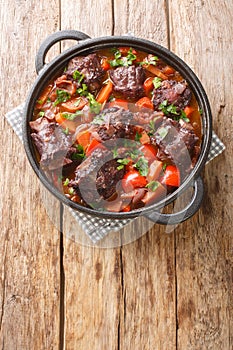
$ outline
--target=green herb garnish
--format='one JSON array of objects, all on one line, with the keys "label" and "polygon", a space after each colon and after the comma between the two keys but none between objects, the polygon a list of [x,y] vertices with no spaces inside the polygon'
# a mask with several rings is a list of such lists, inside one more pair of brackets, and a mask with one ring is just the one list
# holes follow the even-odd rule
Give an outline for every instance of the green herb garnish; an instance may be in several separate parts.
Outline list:
[{"label": "green herb garnish", "polygon": [[56,93],[57,97],[54,103],[54,106],[56,106],[60,103],[65,102],[70,99],[71,96],[70,95],[67,91],[58,89],[57,88]]},{"label": "green herb garnish", "polygon": [[84,75],[77,70],[75,70],[72,75],[73,79],[77,81],[79,83],[81,83],[84,78]]},{"label": "green herb garnish", "polygon": [[70,178],[65,178],[67,179],[63,182],[63,186],[68,186],[70,180],[68,179]]},{"label": "green herb garnish", "polygon": [[153,191],[155,191],[158,187],[160,183],[157,181],[153,181],[149,182],[146,186],[148,188]]},{"label": "green herb garnish", "polygon": [[146,60],[139,63],[141,65],[153,65],[155,66],[157,64],[158,58],[157,56],[150,56],[148,59],[148,57],[145,59]]},{"label": "green herb garnish", "polygon": [[84,113],[81,111],[77,111],[74,113],[62,113],[62,117],[68,120],[72,121],[78,116],[82,115]]},{"label": "green herb garnish", "polygon": [[127,66],[128,66],[132,65],[134,60],[137,58],[135,54],[133,54],[133,50],[134,49],[130,48],[127,53],[127,56],[123,57],[122,58],[121,52],[117,49],[114,50],[114,59],[109,62],[112,67]]},{"label": "green herb garnish", "polygon": [[44,111],[40,111],[38,115],[39,116],[43,117],[45,114],[45,112]]},{"label": "green herb garnish", "polygon": [[158,77],[155,77],[153,80],[153,84],[155,89],[159,88],[161,85],[161,83],[162,79]]},{"label": "green herb garnish", "polygon": [[93,94],[91,94],[88,90],[88,88],[86,84],[82,84],[82,87],[76,90],[80,96],[85,96],[89,101],[90,109],[92,113],[98,114],[100,111],[102,106],[101,103],[97,102]]},{"label": "green herb garnish", "polygon": [[162,139],[163,139],[167,136],[168,132],[168,129],[164,127],[160,127],[157,131],[161,138]]},{"label": "green herb garnish", "polygon": [[66,129],[62,129],[62,132],[67,135],[69,134],[69,128],[67,126]]},{"label": "green herb garnish", "polygon": [[71,159],[74,160],[78,160],[80,161],[84,159],[85,158],[85,154],[84,149],[82,145],[78,144],[79,145],[74,145],[75,149],[76,147],[76,152],[72,154]]},{"label": "green herb garnish", "polygon": [[122,159],[118,159],[117,162],[121,164],[117,167],[117,170],[119,170],[123,169],[125,165],[126,165],[131,161],[129,159],[126,158]]},{"label": "green herb garnish", "polygon": [[136,130],[135,141],[139,142],[137,141],[140,141],[140,139],[142,136],[143,135],[137,132],[139,131],[137,131]]},{"label": "green herb garnish", "polygon": [[145,157],[141,157],[133,166],[139,171],[140,175],[145,176],[147,176],[149,171],[148,161]]}]

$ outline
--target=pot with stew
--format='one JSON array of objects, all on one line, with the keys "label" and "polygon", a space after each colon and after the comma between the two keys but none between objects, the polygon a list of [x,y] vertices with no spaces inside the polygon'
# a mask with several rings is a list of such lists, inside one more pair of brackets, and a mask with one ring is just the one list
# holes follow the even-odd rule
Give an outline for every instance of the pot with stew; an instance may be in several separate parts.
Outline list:
[{"label": "pot with stew", "polygon": [[[119,219],[144,215],[156,222],[164,224],[181,222],[189,218],[199,209],[203,195],[203,186],[200,173],[205,163],[211,141],[211,113],[207,97],[201,83],[189,67],[179,58],[167,49],[147,40],[131,37],[109,37],[90,39],[85,34],[74,31],[62,31],[54,34],[47,38],[40,48],[36,60],[36,67],[39,75],[28,97],[25,109],[24,139],[26,152],[33,168],[45,186],[61,201],[74,209],[100,217]],[[178,213],[168,214],[160,214],[161,208],[175,200],[180,194],[190,186],[194,187],[193,197],[187,207]],[[64,52],[47,65],[44,64],[46,54],[49,48],[56,42],[67,38],[80,40],[78,44]]]}]

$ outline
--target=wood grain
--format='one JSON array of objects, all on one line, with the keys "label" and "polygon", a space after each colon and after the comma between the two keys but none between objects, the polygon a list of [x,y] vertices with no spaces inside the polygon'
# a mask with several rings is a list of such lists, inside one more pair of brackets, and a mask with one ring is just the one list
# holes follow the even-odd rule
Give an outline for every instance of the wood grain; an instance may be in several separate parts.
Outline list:
[{"label": "wood grain", "polygon": [[[1,203],[0,207],[1,225],[0,256],[0,349],[58,349],[59,341],[59,308],[60,286],[59,249],[59,233],[50,222],[48,218],[41,200],[39,182],[29,165],[21,142],[3,117],[5,113],[24,101],[30,86],[35,78],[34,58],[41,41],[49,31],[57,30],[58,18],[58,8],[55,1],[50,1],[50,8],[45,1],[8,1],[1,3],[0,15],[1,29],[0,37],[1,53],[1,83],[1,117],[0,121],[1,137],[1,166],[0,173]],[[46,20],[42,14],[46,12]]]},{"label": "wood grain", "polygon": [[[87,246],[88,242],[84,235],[80,230],[77,234],[74,229],[77,225],[69,214],[65,209],[64,214],[64,258],[63,256],[65,292],[64,303],[65,314],[64,325],[64,343],[67,350],[80,349],[118,349],[118,343],[119,311],[121,299],[121,270],[119,253],[119,249],[112,250],[95,248]],[[104,36],[112,34],[112,20],[111,1],[107,0],[99,2],[85,1],[86,2],[66,1],[61,1],[61,28],[64,29],[70,28],[83,31],[92,37]],[[70,16],[70,13],[78,13],[83,16]],[[73,235],[73,239],[68,238]]]},{"label": "wood grain", "polygon": [[[185,224],[181,226],[176,236],[177,268],[178,334],[177,349],[232,349],[232,324],[230,325],[233,301],[232,248],[232,215],[233,203],[231,190],[233,186],[232,176],[233,172],[232,159],[232,114],[233,110],[232,93],[233,86],[232,79],[229,79],[229,72],[233,70],[232,61],[232,42],[233,32],[231,22],[233,15],[233,9],[232,2],[226,0],[221,2],[215,1],[183,1],[181,7],[179,1],[170,1],[170,13],[171,47],[178,55],[189,63],[202,81],[208,94],[213,114],[214,129],[226,144],[227,148],[223,154],[206,166],[205,173],[205,201],[199,214]],[[182,21],[182,26],[177,25],[178,21]]]},{"label": "wood grain", "polygon": [[[168,235],[165,234],[165,228],[155,224],[150,231],[137,241],[121,248],[122,278],[123,282],[122,291],[123,297],[120,318],[120,348],[125,349],[174,349],[176,342],[176,306],[175,283],[175,263],[174,234]],[[132,2],[124,1],[120,3],[116,1],[114,10],[115,18],[115,29],[114,34],[122,34],[130,32],[139,37],[152,40],[164,46],[168,46],[166,1],[160,1],[155,2],[145,1],[142,3],[138,1]],[[166,337],[161,338],[161,334],[166,334]],[[127,232],[123,232],[123,239]],[[155,13],[160,15],[155,17]]]}]

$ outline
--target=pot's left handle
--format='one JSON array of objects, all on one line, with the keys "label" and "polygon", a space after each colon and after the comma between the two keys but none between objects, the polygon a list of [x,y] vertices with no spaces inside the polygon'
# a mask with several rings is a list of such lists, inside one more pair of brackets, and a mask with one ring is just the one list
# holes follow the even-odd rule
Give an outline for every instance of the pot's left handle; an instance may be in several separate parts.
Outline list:
[{"label": "pot's left handle", "polygon": [[37,53],[35,60],[35,65],[37,74],[39,74],[40,70],[44,67],[46,55],[50,48],[55,44],[60,41],[65,40],[77,40],[77,41],[89,39],[91,38],[86,34],[82,32],[74,30],[63,30],[54,33],[48,36],[42,43]]}]

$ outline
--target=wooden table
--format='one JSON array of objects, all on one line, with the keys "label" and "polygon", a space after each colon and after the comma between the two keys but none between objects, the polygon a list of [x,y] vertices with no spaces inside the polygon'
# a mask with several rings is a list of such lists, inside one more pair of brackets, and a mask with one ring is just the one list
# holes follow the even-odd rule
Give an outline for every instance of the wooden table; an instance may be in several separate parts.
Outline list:
[{"label": "wooden table", "polygon": [[[205,350],[231,350],[233,345],[232,302],[232,260],[232,168],[233,62],[232,58],[233,18],[233,4],[231,0],[160,0],[128,1],[124,0],[80,1],[76,0],[24,1],[1,1],[1,66],[1,203],[0,282],[0,348],[7,350],[57,349],[84,350],[110,350],[115,349],[132,350]],[[112,249],[101,249],[78,243],[68,237],[70,225],[67,212],[54,204],[53,210],[57,210],[60,226],[56,228],[47,215],[41,195],[41,186],[27,160],[22,144],[4,118],[4,114],[24,101],[35,78],[34,58],[40,44],[48,34],[61,29],[78,29],[94,37],[132,32],[137,36],[152,40],[169,48],[187,62],[202,81],[212,106],[214,129],[227,146],[226,151],[206,166],[204,176],[206,192],[202,208],[192,219],[180,225],[170,234],[165,234],[165,227],[156,225],[147,233],[133,243]],[[57,45],[50,52],[50,58],[58,54],[61,46]]]}]

